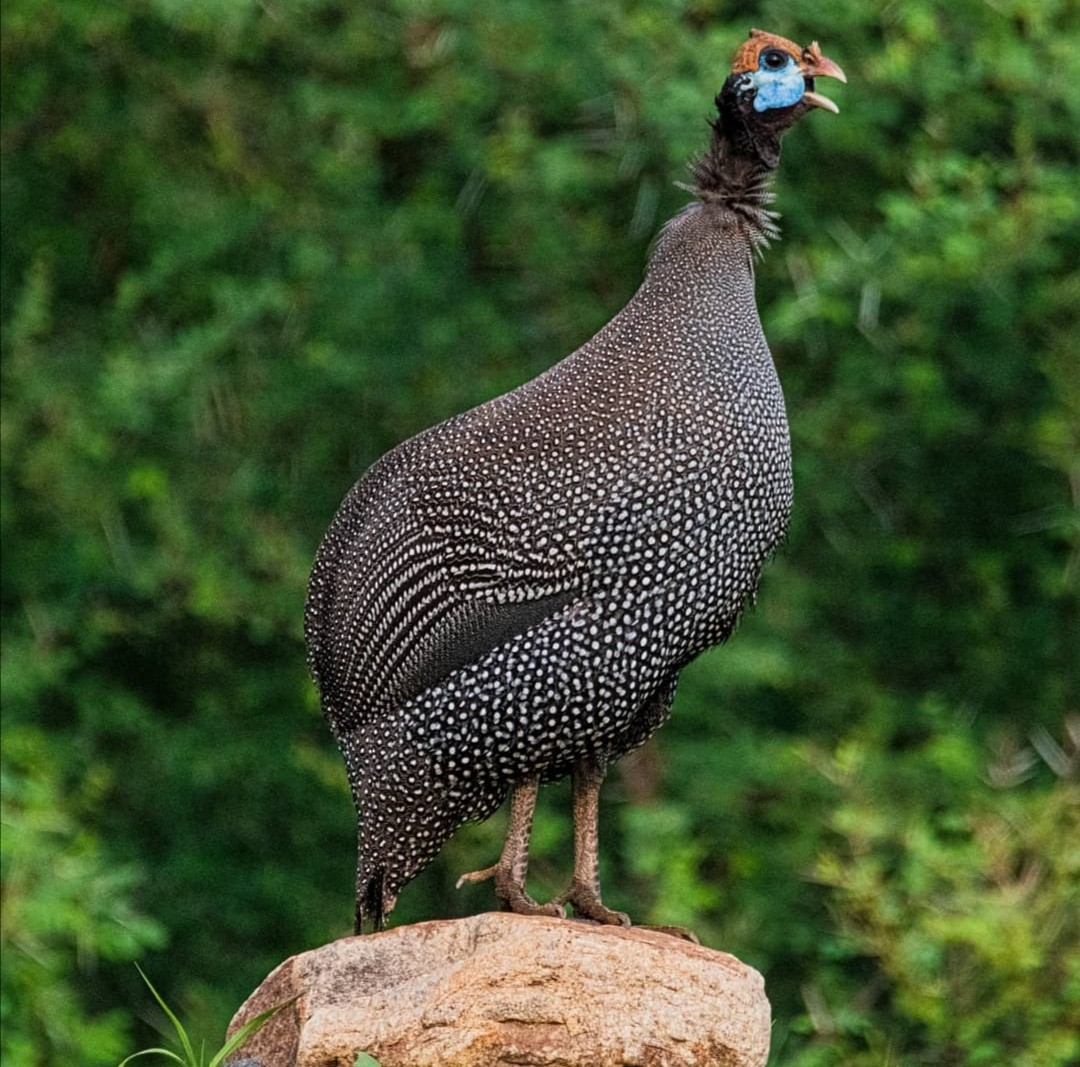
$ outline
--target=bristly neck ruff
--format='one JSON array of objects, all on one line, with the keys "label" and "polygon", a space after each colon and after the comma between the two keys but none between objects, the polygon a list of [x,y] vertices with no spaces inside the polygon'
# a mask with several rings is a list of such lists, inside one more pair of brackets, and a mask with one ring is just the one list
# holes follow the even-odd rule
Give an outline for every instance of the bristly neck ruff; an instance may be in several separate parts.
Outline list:
[{"label": "bristly neck ruff", "polygon": [[779,163],[781,136],[803,109],[801,105],[777,112],[757,114],[741,103],[735,90],[735,78],[730,78],[716,99],[718,115],[711,123],[713,134],[708,150],[689,165],[693,182],[685,187],[703,202],[722,204],[745,223],[748,234],[754,247],[761,250],[769,241],[779,237],[778,214],[767,207],[776,199],[771,189],[772,177]]},{"label": "bristly neck ruff", "polygon": [[768,209],[775,198],[772,185],[773,171],[756,161],[733,152],[729,141],[717,132],[705,154],[689,164],[693,182],[682,186],[703,202],[723,204],[742,222],[755,249],[762,250],[772,241],[779,238],[778,212]]}]

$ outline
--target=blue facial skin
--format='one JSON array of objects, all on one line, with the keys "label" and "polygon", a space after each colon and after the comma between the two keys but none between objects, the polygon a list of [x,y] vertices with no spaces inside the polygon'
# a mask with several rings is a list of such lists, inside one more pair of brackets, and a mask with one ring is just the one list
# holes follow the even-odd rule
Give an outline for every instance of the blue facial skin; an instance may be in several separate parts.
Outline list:
[{"label": "blue facial skin", "polygon": [[753,106],[757,112],[773,109],[793,106],[801,100],[805,90],[804,76],[795,62],[790,56],[786,57],[787,61],[783,67],[774,70],[767,67],[764,52],[759,60],[759,69],[747,76],[750,83],[757,88]]}]

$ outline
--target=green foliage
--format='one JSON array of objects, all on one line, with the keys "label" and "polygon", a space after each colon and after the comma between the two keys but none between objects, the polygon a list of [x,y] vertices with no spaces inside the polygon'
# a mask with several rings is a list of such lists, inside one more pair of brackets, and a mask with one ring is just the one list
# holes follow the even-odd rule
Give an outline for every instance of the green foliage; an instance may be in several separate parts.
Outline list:
[{"label": "green foliage", "polygon": [[[970,1066],[1007,1063],[1030,1067],[1073,1064],[1080,1058],[1080,807],[1080,785],[1063,779],[1048,788],[1003,787],[980,781],[979,753],[965,737],[938,735],[922,747],[919,774],[901,774],[877,758],[873,747],[853,738],[834,753],[807,752],[807,757],[839,789],[842,799],[828,820],[835,839],[814,863],[813,878],[830,889],[837,934],[836,964],[849,970],[866,958],[874,961],[875,986],[826,993],[819,978],[807,991],[813,1024],[835,1037],[827,1052],[805,1056],[807,1064],[945,1064]],[[1030,752],[1007,752],[989,770],[1001,782],[1032,761]],[[882,1027],[877,997],[888,1006],[892,1024]],[[1075,776],[1077,752],[1069,760]]]},{"label": "green foliage", "polygon": [[90,829],[108,786],[108,771],[99,765],[71,792],[60,786],[59,758],[43,735],[30,727],[6,728],[0,772],[0,874],[3,884],[3,919],[0,929],[2,976],[0,983],[0,1058],[11,1067],[33,1067],[48,1063],[115,1065],[127,1039],[131,1020],[118,1008],[91,1015],[84,995],[102,961],[125,961],[164,941],[162,926],[134,909],[131,898],[140,881],[134,868],[111,864],[101,841]]},{"label": "green foliage", "polygon": [[181,1050],[181,1055],[169,1049],[157,1047],[142,1050],[125,1057],[118,1066],[125,1067],[129,1063],[146,1056],[157,1056],[183,1067],[220,1067],[228,1057],[242,1048],[244,1044],[281,1010],[285,1004],[275,1006],[256,1015],[239,1028],[207,1061],[204,1046],[197,1054],[185,1028],[142,970],[138,968],[140,975],[174,1030]]},{"label": "green foliage", "polygon": [[[589,336],[635,289],[653,232],[686,198],[672,183],[706,136],[704,121],[730,55],[751,24],[818,41],[848,72],[838,116],[813,114],[788,138],[777,189],[786,235],[758,267],[759,304],[787,393],[796,457],[796,510],[790,538],[734,641],[687,670],[672,720],[653,745],[611,777],[603,828],[608,902],[646,921],[683,923],[763,969],[777,1017],[774,1061],[788,1065],[1062,1063],[1076,1059],[1065,1022],[1076,1003],[1074,895],[1072,780],[1053,760],[1001,777],[1002,752],[1022,762],[1080,708],[1080,354],[1080,204],[1074,194],[1080,109],[1080,35],[1068,0],[898,0],[887,5],[644,0],[633,5],[513,0],[252,0],[91,4],[8,0],[0,48],[2,445],[4,799],[4,1064],[113,1063],[135,1040],[138,985],[127,960],[170,943],[163,993],[201,1031],[221,1030],[239,1001],[282,958],[348,930],[354,824],[345,779],[302,663],[301,620],[306,573],[318,539],[350,482],[398,439],[532,376]],[[465,829],[399,902],[398,922],[490,907],[490,887],[451,888],[458,872],[486,865],[499,848],[499,819]],[[565,785],[542,796],[531,870],[539,896],[562,888],[569,837]]]}]

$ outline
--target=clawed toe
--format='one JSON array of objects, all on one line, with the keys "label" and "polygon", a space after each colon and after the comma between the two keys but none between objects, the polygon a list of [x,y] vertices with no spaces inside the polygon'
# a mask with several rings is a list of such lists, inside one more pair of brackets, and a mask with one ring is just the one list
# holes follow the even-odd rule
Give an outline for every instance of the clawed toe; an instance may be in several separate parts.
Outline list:
[{"label": "clawed toe", "polygon": [[500,899],[506,910],[510,910],[516,914],[546,916],[566,919],[566,909],[558,902],[540,903],[535,901],[526,892],[522,891],[504,897],[500,895]]},{"label": "clawed toe", "polygon": [[573,882],[570,887],[555,900],[559,904],[570,904],[573,908],[575,917],[587,919],[602,924],[629,927],[631,922],[627,914],[606,907],[600,899],[599,893],[591,887]]},{"label": "clawed toe", "polygon": [[498,866],[494,865],[484,869],[465,873],[460,876],[455,884],[455,888],[459,889],[465,884],[469,884],[478,883],[495,877],[498,871]]},{"label": "clawed toe", "polygon": [[494,879],[496,896],[504,910],[524,915],[540,915],[561,918],[566,918],[566,910],[558,900],[545,904],[535,901],[514,878],[512,873],[499,864],[484,869],[466,873],[460,876],[455,887],[460,889],[464,884],[478,883],[490,879]]}]

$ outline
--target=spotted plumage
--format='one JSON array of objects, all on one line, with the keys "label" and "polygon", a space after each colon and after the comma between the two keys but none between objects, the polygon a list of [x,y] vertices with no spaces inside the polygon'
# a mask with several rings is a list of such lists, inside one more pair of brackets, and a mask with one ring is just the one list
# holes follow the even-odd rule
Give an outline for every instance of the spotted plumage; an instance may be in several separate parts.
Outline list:
[{"label": "spotted plumage", "polygon": [[[597,790],[603,767],[644,741],[668,717],[680,668],[728,636],[757,585],[761,567],[784,534],[792,499],[790,451],[783,396],[754,304],[753,254],[775,231],[766,183],[781,131],[814,103],[800,100],[763,124],[764,151],[757,151],[753,99],[721,94],[713,144],[693,170],[695,201],[665,226],[651,255],[644,282],[631,300],[593,339],[534,380],[400,444],[372,467],[348,494],[324,539],[312,572],[306,621],[309,655],[325,713],[343,752],[359,816],[357,918],[383,919],[403,885],[422,870],[462,821],[490,816],[511,789],[579,772]],[[782,48],[812,78],[811,51],[760,33],[757,50]],[[510,866],[523,871],[531,798],[515,833],[525,838],[513,861],[488,871],[505,884]]]}]

